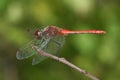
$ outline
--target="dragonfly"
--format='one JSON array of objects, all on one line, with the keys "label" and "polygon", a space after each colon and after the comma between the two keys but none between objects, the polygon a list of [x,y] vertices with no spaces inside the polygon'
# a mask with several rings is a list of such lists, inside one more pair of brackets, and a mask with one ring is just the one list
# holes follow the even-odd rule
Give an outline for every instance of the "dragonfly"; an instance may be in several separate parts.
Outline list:
[{"label": "dragonfly", "polygon": [[69,30],[60,28],[56,26],[48,26],[42,29],[39,29],[35,30],[34,35],[35,38],[27,44],[19,49],[16,54],[16,58],[19,60],[26,59],[34,55],[32,62],[32,65],[35,65],[39,63],[48,57],[42,56],[38,53],[40,52],[38,52],[34,49],[33,49],[31,45],[34,45],[40,48],[40,50],[44,50],[43,51],[48,53],[53,54],[57,53],[60,48],[64,45],[65,41],[65,36],[69,35],[70,34],[103,34],[107,33],[103,30]]}]

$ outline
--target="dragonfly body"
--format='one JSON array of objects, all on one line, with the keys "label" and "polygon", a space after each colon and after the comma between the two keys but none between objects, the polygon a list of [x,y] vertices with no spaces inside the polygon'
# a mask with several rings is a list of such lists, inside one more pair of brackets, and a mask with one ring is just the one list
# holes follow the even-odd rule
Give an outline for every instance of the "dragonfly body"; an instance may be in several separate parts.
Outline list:
[{"label": "dragonfly body", "polygon": [[22,60],[20,59],[25,59],[32,56],[33,54],[34,56],[32,63],[33,65],[37,64],[41,61],[45,59],[47,57],[42,56],[34,49],[33,49],[31,45],[35,45],[37,46],[42,50],[48,53],[54,54],[57,53],[57,52],[63,45],[65,41],[64,35],[65,36],[69,34],[79,34],[86,33],[99,34],[103,34],[106,32],[102,30],[81,30],[83,31],[79,30],[73,31],[59,28],[55,26],[48,26],[43,29],[41,30],[36,30],[34,33],[35,39],[30,42],[26,45],[18,50],[16,55],[17,59]]}]

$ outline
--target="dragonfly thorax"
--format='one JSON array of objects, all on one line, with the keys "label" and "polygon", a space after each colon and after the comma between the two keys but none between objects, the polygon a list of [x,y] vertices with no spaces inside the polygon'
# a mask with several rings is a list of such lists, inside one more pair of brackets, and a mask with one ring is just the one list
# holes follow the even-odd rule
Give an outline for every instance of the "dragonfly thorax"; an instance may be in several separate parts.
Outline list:
[{"label": "dragonfly thorax", "polygon": [[34,36],[39,39],[41,39],[41,37],[45,37],[45,38],[54,36],[59,35],[60,35],[60,29],[56,28],[58,27],[53,26],[49,26],[41,30],[37,30],[34,32]]}]

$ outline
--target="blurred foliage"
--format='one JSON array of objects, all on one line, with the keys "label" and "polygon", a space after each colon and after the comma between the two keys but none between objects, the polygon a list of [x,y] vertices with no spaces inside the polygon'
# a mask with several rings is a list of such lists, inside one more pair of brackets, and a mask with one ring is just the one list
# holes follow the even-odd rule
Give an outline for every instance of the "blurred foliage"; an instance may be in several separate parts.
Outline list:
[{"label": "blurred foliage", "polygon": [[66,42],[63,47],[60,51],[59,53],[62,53],[58,56],[62,56],[66,58],[75,64],[95,75],[99,77],[100,79],[105,80],[119,80],[120,78],[120,54],[119,50],[120,44],[120,39],[119,35],[120,27],[120,4],[119,6],[120,1],[118,0],[0,0],[0,80],[90,80],[89,78],[82,74],[72,69],[65,65],[53,60],[49,59],[46,60],[39,64],[35,66],[32,66],[31,63],[32,58],[25,60],[18,61],[16,58],[16,52],[20,47],[24,45],[31,40],[32,40],[33,36],[28,30],[29,29],[30,29],[32,33],[35,29],[35,28],[39,28],[44,27],[48,25],[54,25],[63,28],[75,30],[88,29],[102,29],[104,30],[108,33],[104,35],[94,35],[90,34],[80,35],[79,34],[75,35],[66,36]]}]

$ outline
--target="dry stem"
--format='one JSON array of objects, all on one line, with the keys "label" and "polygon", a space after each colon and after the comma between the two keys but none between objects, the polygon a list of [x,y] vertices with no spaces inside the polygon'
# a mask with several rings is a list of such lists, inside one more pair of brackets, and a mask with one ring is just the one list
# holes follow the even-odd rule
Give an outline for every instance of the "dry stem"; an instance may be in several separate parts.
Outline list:
[{"label": "dry stem", "polygon": [[72,68],[73,68],[87,76],[93,80],[99,80],[99,79],[91,74],[85,70],[80,68],[81,67],[78,67],[75,65],[71,63],[64,58],[60,58],[52,54],[47,53],[37,47],[38,46],[32,45],[32,47],[38,51],[40,55],[48,57],[58,61],[67,65]]}]

